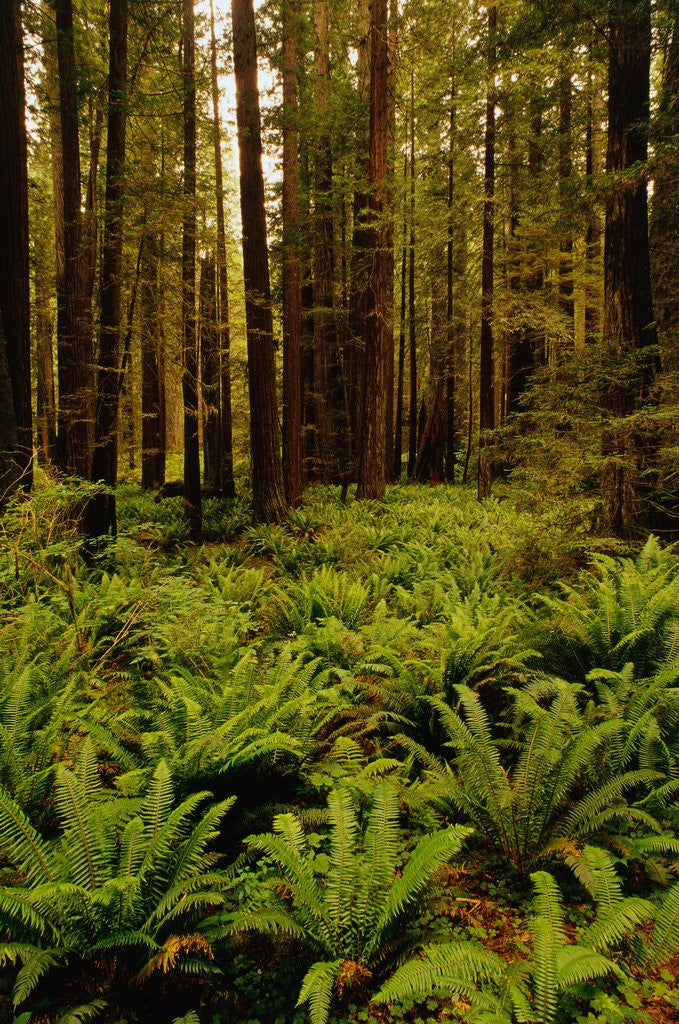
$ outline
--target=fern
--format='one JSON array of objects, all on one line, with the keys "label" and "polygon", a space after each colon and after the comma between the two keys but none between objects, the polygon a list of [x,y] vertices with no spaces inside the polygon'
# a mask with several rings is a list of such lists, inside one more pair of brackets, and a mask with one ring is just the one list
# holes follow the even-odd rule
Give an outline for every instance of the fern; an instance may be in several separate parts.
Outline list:
[{"label": "fern", "polygon": [[[269,906],[247,908],[228,921],[215,920],[208,934],[214,936],[239,930],[278,931],[302,937],[310,948],[324,955],[308,971],[300,995],[300,1003],[309,1002],[312,1019],[318,1024],[326,1024],[332,998],[334,981],[342,963],[358,965],[358,972],[370,972],[393,954],[394,941],[405,937],[398,934],[398,923],[428,896],[436,870],[459,850],[470,829],[451,827],[421,838],[400,874],[398,869],[400,852],[397,793],[392,783],[386,780],[376,784],[366,824],[360,829],[350,788],[338,787],[328,797],[328,871],[320,876],[314,872],[314,858],[299,819],[293,814],[278,815],[274,823],[275,833],[251,838],[248,847],[272,859],[283,873],[273,881]],[[290,893],[291,900],[283,902],[274,893],[282,888]]]}]

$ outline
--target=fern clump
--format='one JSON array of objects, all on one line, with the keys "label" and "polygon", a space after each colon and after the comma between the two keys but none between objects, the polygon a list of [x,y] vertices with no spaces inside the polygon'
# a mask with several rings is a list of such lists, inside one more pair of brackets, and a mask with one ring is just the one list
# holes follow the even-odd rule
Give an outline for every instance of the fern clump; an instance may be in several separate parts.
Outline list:
[{"label": "fern clump", "polygon": [[470,830],[457,825],[429,834],[420,840],[400,871],[402,838],[400,833],[397,791],[393,784],[386,780],[376,785],[366,823],[361,827],[349,787],[335,788],[328,797],[329,840],[322,862],[313,851],[298,817],[291,813],[276,816],[272,834],[251,837],[248,849],[272,861],[278,871],[268,883],[268,899],[265,904],[246,908],[222,925],[216,921],[211,936],[249,930],[286,935],[299,940],[318,956],[304,977],[297,1005],[308,1003],[312,1024],[326,1024],[333,1000],[349,990],[359,991],[377,977],[411,938],[403,926],[430,892],[436,871],[459,851]]},{"label": "fern clump", "polygon": [[[588,725],[578,707],[578,689],[561,681],[547,679],[531,691],[515,691],[513,696],[517,727],[511,743],[511,764],[493,734],[491,721],[479,695],[466,686],[457,687],[460,711],[452,709],[440,698],[430,698],[453,754],[451,761],[437,757],[404,736],[400,741],[427,769],[433,797],[448,803],[472,823],[490,846],[499,852],[518,873],[526,876],[538,862],[569,851],[574,843],[636,825],[659,832],[661,826],[644,810],[626,801],[625,793],[657,787],[664,777],[653,770],[605,771],[605,759],[610,744],[625,726],[618,720]],[[603,757],[604,773],[595,766],[597,757]]]},{"label": "fern clump", "polygon": [[194,793],[181,802],[176,802],[172,776],[166,763],[161,761],[139,797],[123,798],[102,786],[94,746],[89,741],[82,747],[74,767],[57,766],[53,798],[59,825],[59,837],[46,840],[7,793],[0,791],[0,853],[17,870],[12,880],[0,885],[1,963],[14,972],[13,1000],[15,1008],[39,1007],[46,992],[64,1009],[75,993],[90,1008],[104,981],[105,1002],[113,1009],[129,985],[174,970],[190,974],[212,972],[213,949],[201,929],[201,921],[223,903],[230,884],[228,876],[217,868],[217,856],[210,849],[219,833],[221,822],[234,801],[230,799],[209,805],[210,793]]}]

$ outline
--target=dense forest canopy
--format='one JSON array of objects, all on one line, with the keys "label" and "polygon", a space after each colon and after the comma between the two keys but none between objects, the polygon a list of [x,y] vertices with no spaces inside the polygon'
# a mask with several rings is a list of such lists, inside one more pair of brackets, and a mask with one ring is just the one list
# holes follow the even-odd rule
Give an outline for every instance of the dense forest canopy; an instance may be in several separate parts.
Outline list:
[{"label": "dense forest canopy", "polygon": [[679,1022],[679,813],[679,97],[678,0],[1,0],[0,30],[0,1024],[157,1024],[469,1022],[473,1024],[646,1024]]}]

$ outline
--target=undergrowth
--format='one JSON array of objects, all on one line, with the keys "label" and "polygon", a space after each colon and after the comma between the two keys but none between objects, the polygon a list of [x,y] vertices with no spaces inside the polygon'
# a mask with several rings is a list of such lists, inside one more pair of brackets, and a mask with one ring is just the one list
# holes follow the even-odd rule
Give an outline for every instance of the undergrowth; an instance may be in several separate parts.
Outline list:
[{"label": "undergrowth", "polygon": [[679,1019],[673,970],[679,944],[677,793],[679,789],[679,557],[652,538],[639,551],[618,551],[551,511],[527,512],[511,496],[479,504],[466,488],[394,486],[383,503],[340,503],[335,489],[316,486],[282,526],[251,526],[247,502],[206,502],[204,547],[189,546],[179,500],[157,501],[130,485],[119,491],[119,534],[113,562],[87,567],[80,556],[77,524],[88,487],[44,485],[3,515],[0,554],[0,1021],[199,1022],[369,1021],[578,1022],[610,1024]]}]

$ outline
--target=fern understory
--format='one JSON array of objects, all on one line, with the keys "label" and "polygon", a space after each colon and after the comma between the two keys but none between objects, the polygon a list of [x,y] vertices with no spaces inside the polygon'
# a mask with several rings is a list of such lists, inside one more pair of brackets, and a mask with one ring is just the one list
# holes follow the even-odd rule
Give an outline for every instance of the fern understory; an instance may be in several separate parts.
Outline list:
[{"label": "fern understory", "polygon": [[122,489],[115,566],[87,568],[78,554],[77,517],[87,488],[45,485],[3,515],[0,549],[0,1022],[194,1024],[438,1021],[622,1024],[679,1020],[679,813],[679,556],[655,540],[627,548],[589,534],[586,514],[568,522],[560,507],[540,512],[518,509],[511,492],[482,505],[464,488],[393,487],[384,504],[340,502],[335,488],[314,487],[285,525],[252,527],[245,501],[206,503],[204,547],[189,546],[179,499],[157,502],[131,485]]}]

